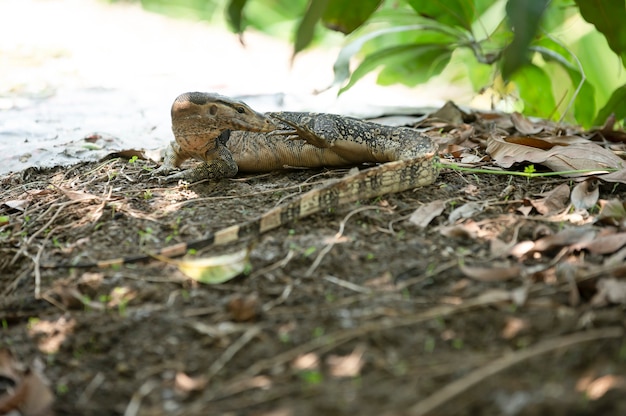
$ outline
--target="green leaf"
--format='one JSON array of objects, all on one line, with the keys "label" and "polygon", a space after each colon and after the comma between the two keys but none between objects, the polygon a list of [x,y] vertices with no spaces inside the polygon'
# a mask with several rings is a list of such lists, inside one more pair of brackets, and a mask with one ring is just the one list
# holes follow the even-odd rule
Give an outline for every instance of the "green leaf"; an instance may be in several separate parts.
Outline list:
[{"label": "green leaf", "polygon": [[205,284],[217,284],[226,282],[242,274],[249,273],[252,267],[249,260],[249,249],[244,249],[237,252],[208,258],[202,258],[183,260],[174,262],[178,267],[181,272],[192,279]]},{"label": "green leaf", "polygon": [[575,0],[584,19],[595,26],[597,30],[604,35],[610,47],[622,60],[622,64],[626,66],[626,30],[623,29],[626,22],[626,9],[624,0]]},{"label": "green leaf", "polygon": [[528,53],[528,48],[538,30],[541,19],[549,0],[508,0],[506,7],[506,12],[509,24],[514,33],[513,41],[508,45],[503,54],[502,71],[503,79],[508,80],[518,70],[529,62]]},{"label": "green leaf", "polygon": [[465,0],[408,0],[408,2],[415,11],[422,16],[450,26],[459,26],[471,32],[472,23],[479,16],[493,3],[489,1]]},{"label": "green leaf", "polygon": [[334,0],[329,2],[323,14],[322,19],[324,26],[332,30],[338,31],[345,34],[349,34],[364,23],[381,4],[383,0],[359,0],[358,5],[352,0]]},{"label": "green leaf", "polygon": [[333,82],[333,86],[342,85],[350,76],[350,61],[357,53],[363,49],[368,42],[390,35],[405,33],[414,33],[426,35],[429,31],[433,32],[437,31],[441,36],[447,36],[440,41],[443,43],[453,43],[455,39],[452,35],[448,35],[440,32],[441,28],[436,25],[414,24],[416,25],[409,25],[385,28],[364,35],[351,42],[341,49],[333,66],[335,77]]},{"label": "green leaf", "polygon": [[[573,87],[574,110],[573,114],[577,123],[587,127],[591,127],[595,113],[595,90],[593,86],[584,76],[582,68],[574,55],[562,45],[549,38],[542,38],[530,49],[540,53],[546,62],[552,62],[558,65],[567,72]],[[563,82],[556,82],[556,86],[562,86]]]},{"label": "green leaf", "polygon": [[230,1],[227,7],[227,11],[228,21],[234,31],[239,34],[242,34],[244,30],[243,19],[243,10],[247,0],[230,0]]},{"label": "green leaf", "polygon": [[513,75],[511,79],[518,87],[519,92],[524,104],[524,114],[543,117],[547,117],[554,113],[556,107],[552,89],[552,81],[548,75],[540,68],[534,65],[527,65],[522,68]]},{"label": "green leaf", "polygon": [[294,56],[305,48],[311,43],[315,31],[315,27],[317,23],[321,18],[328,4],[329,0],[310,0],[306,11],[297,29],[293,55]]},{"label": "green leaf", "polygon": [[[429,69],[433,61],[422,61],[423,56],[438,50],[438,56],[452,53],[446,46],[438,44],[429,44],[423,45],[417,44],[409,44],[384,49],[368,55],[360,64],[353,73],[348,84],[339,91],[340,94],[350,88],[360,79],[368,73],[376,69],[381,65],[385,65],[391,62],[414,60],[417,67],[420,64]],[[422,70],[420,76],[428,72]],[[443,62],[442,58],[439,62]]]},{"label": "green leaf", "polygon": [[445,68],[451,59],[452,51],[437,45],[416,45],[412,51],[399,55],[394,58],[388,60],[378,76],[377,83],[381,85],[390,85],[396,83],[401,83],[408,86],[414,86],[427,81],[431,78],[441,73]]},{"label": "green leaf", "polygon": [[603,125],[611,114],[615,114],[616,119],[619,120],[626,118],[626,85],[622,85],[614,91],[606,104],[598,113],[594,122],[595,125]]}]

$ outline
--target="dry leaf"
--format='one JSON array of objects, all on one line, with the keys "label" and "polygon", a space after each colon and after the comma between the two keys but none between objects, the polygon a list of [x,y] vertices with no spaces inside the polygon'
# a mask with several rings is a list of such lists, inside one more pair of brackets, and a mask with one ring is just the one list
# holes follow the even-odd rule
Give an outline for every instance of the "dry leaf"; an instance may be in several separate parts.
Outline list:
[{"label": "dry leaf", "polygon": [[466,223],[453,225],[454,226],[441,227],[439,231],[441,235],[448,237],[457,238],[464,238],[473,239],[477,238],[478,233],[480,229],[476,222],[470,220]]},{"label": "dry leaf", "polygon": [[622,183],[626,184],[626,169],[621,169],[614,172],[608,173],[603,175],[599,175],[598,178],[604,181],[614,183]]},{"label": "dry leaf", "polygon": [[580,248],[584,248],[593,253],[598,254],[606,254],[613,253],[617,251],[626,245],[626,232],[623,232],[614,234],[600,236],[580,246]]},{"label": "dry leaf", "polygon": [[591,305],[598,307],[606,306],[608,304],[626,304],[626,281],[613,278],[603,278],[598,280],[596,287],[598,291],[591,300]]},{"label": "dry leaf", "polygon": [[180,371],[176,373],[175,382],[175,389],[181,394],[186,394],[195,391],[199,391],[203,390],[206,386],[208,382],[207,377],[202,375],[195,377],[191,377],[184,373]]},{"label": "dry leaf", "polygon": [[600,201],[601,208],[600,212],[597,217],[598,221],[603,223],[612,225],[617,226],[621,226],[626,224],[626,209],[623,202],[616,199],[606,201]]},{"label": "dry leaf", "polygon": [[429,203],[421,206],[410,215],[409,221],[413,224],[421,228],[425,228],[433,219],[441,214],[445,208],[445,203],[440,200]]},{"label": "dry leaf", "polygon": [[595,206],[599,198],[599,192],[598,181],[594,179],[590,179],[579,183],[575,186],[571,193],[571,199],[572,203],[577,210],[587,210]]},{"label": "dry leaf", "polygon": [[69,200],[74,201],[81,201],[96,200],[100,199],[98,196],[88,193],[81,191],[77,191],[66,189],[59,187],[57,187]]},{"label": "dry leaf", "polygon": [[598,231],[591,228],[583,227],[577,227],[575,228],[568,228],[561,231],[554,235],[547,236],[536,241],[533,248],[534,251],[541,252],[549,251],[556,248],[578,244],[584,244],[594,239]]},{"label": "dry leaf", "polygon": [[461,206],[457,208],[451,212],[448,219],[450,223],[454,223],[458,220],[462,218],[470,218],[476,214],[482,212],[485,207],[485,204],[477,202],[471,202]]},{"label": "dry leaf", "polygon": [[567,205],[570,195],[570,191],[567,184],[561,184],[551,191],[542,195],[545,197],[539,199],[530,201],[533,207],[541,214],[546,215],[563,210]]},{"label": "dry leaf", "polygon": [[521,276],[522,270],[518,264],[509,265],[500,267],[491,265],[486,267],[469,266],[462,264],[458,267],[464,275],[478,281],[485,282],[497,282],[510,280]]},{"label": "dry leaf", "polygon": [[[592,142],[584,143],[578,143],[566,146],[555,146],[546,151],[535,147],[514,143],[502,138],[490,137],[487,144],[487,151],[498,165],[505,168],[509,168],[515,163],[534,163],[541,164],[556,172],[578,170],[596,170],[600,172],[609,169],[623,169],[625,165],[621,158],[610,151]],[[581,176],[575,174],[565,176]]]},{"label": "dry leaf", "polygon": [[365,363],[363,359],[364,350],[364,346],[357,346],[352,353],[346,356],[331,355],[325,360],[329,368],[329,373],[334,377],[355,377],[359,376],[362,368]]},{"label": "dry leaf", "polygon": [[209,284],[218,284],[223,283],[232,279],[251,270],[251,265],[249,261],[249,251],[247,248],[234,253],[206,258],[201,258],[177,261],[175,262],[182,273],[191,278],[202,283]]},{"label": "dry leaf", "polygon": [[29,202],[29,200],[25,199],[18,199],[16,200],[12,200],[3,202],[2,204],[5,205],[11,209],[22,212],[24,211]]},{"label": "dry leaf", "polygon": [[525,135],[529,135],[536,134],[542,131],[545,127],[538,124],[533,123],[518,112],[511,113],[511,120],[517,131]]},{"label": "dry leaf", "polygon": [[[44,377],[37,368],[26,369],[21,363],[16,361],[11,353],[8,349],[0,349],[0,376],[3,380],[0,390],[0,414],[13,414],[17,411],[20,416],[53,416],[52,405],[54,400],[54,396],[47,384]],[[9,384],[12,387],[6,388]]]},{"label": "dry leaf", "polygon": [[252,320],[259,316],[261,308],[258,296],[259,295],[253,294],[246,296],[235,294],[229,301],[227,305],[227,309],[229,312],[233,321],[238,322],[243,322]]}]

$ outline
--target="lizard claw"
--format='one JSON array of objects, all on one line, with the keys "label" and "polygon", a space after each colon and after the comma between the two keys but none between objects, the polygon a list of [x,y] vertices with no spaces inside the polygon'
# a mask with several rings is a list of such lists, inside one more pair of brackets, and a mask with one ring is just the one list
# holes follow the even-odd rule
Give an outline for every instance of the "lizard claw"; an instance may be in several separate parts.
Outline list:
[{"label": "lizard claw", "polygon": [[267,136],[280,136],[285,139],[290,140],[301,140],[302,138],[298,135],[298,131],[295,129],[278,129],[271,132],[267,133]]}]

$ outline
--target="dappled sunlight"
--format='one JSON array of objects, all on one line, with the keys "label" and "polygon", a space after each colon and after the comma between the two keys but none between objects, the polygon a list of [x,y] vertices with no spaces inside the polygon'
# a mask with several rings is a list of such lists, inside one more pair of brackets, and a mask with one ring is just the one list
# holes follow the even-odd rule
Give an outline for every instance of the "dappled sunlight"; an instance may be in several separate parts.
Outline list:
[{"label": "dappled sunlight", "polygon": [[53,354],[57,353],[60,347],[74,331],[77,322],[74,319],[67,316],[62,316],[54,320],[44,320],[34,319],[29,322],[29,335],[38,340],[38,347],[41,352],[48,354]]}]

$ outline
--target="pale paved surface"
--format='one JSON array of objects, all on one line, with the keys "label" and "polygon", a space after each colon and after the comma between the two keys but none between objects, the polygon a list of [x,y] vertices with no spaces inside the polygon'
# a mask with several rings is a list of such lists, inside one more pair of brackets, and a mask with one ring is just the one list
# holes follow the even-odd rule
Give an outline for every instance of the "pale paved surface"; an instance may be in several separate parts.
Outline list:
[{"label": "pale paved surface", "polygon": [[[434,90],[375,87],[370,79],[336,100],[335,90],[315,96],[310,93],[328,86],[332,79],[332,66],[338,49],[308,52],[297,57],[290,67],[291,46],[275,39],[251,32],[245,34],[246,48],[242,47],[234,34],[206,23],[172,19],[144,11],[137,6],[122,4],[109,5],[92,0],[0,0],[0,175],[32,166],[49,166],[96,159],[113,150],[133,148],[147,149],[161,147],[171,139],[169,107],[175,95],[188,90],[216,91],[228,95],[262,95],[246,101],[261,111],[284,109],[296,110],[309,109],[361,115],[374,114],[387,106],[413,106],[437,105],[447,98],[441,87]],[[97,142],[87,150],[83,138],[94,132],[109,135],[110,140]],[[100,146],[106,147],[99,151],[92,149]]]}]

